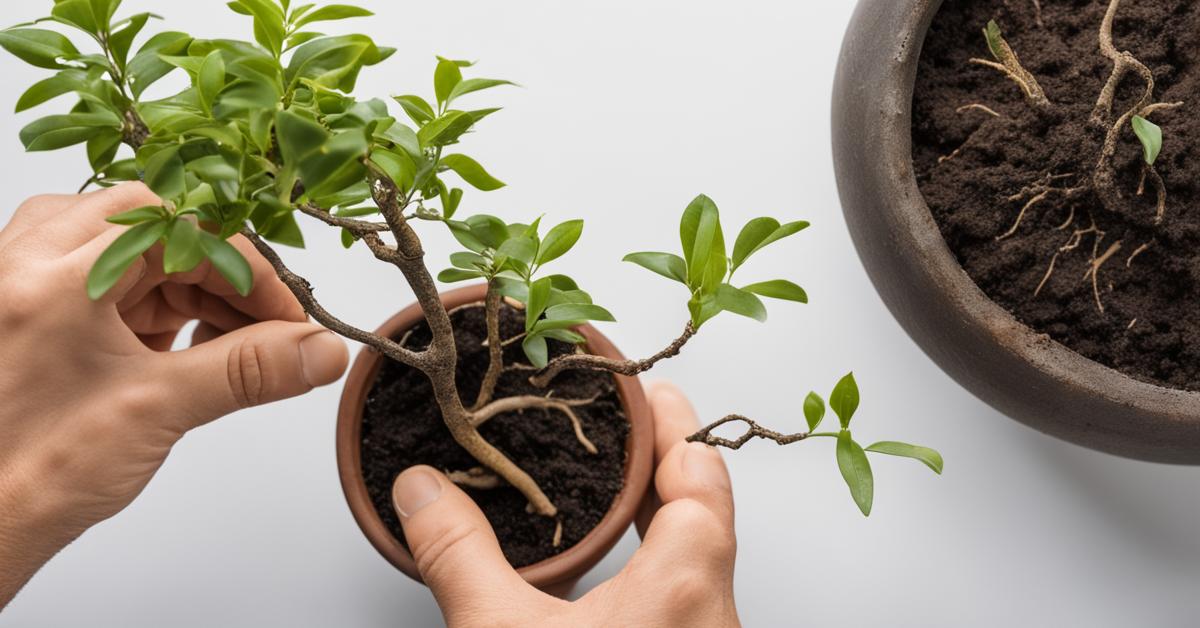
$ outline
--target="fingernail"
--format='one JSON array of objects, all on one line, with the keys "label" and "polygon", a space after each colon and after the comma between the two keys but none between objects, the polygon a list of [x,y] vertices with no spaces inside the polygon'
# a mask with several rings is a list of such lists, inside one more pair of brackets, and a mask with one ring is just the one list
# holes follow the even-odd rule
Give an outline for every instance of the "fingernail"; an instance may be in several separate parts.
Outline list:
[{"label": "fingernail", "polygon": [[442,485],[440,481],[431,470],[424,468],[416,468],[402,473],[397,479],[393,488],[393,500],[395,508],[402,517],[409,518],[422,509],[436,501],[442,493]]},{"label": "fingernail", "polygon": [[702,484],[712,488],[727,490],[731,488],[730,480],[720,455],[716,449],[702,443],[689,443],[684,453],[682,465],[685,475]]},{"label": "fingernail", "polygon": [[337,380],[344,369],[345,355],[346,350],[345,345],[340,339],[331,332],[323,331],[309,336],[301,340],[299,347],[302,374],[307,384],[312,387],[324,386]]}]

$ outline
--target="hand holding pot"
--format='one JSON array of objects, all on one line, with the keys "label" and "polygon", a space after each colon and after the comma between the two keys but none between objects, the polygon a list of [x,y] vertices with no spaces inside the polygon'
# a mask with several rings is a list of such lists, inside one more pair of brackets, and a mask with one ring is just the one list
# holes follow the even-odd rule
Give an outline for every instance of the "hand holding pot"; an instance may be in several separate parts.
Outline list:
[{"label": "hand holding pot", "polygon": [[644,542],[623,571],[576,602],[567,602],[538,591],[526,583],[504,558],[492,528],[473,501],[435,469],[417,466],[400,474],[394,487],[394,503],[424,582],[432,589],[450,627],[495,626],[624,626],[636,625],[710,627],[739,626],[733,595],[733,573],[736,550],[733,502],[729,477],[719,453],[709,447],[683,441],[700,427],[688,400],[672,385],[658,385],[650,393],[656,428],[656,503],[648,505],[639,525]]},{"label": "hand holding pot", "polygon": [[[266,263],[246,241],[231,241],[251,263],[256,287],[249,297],[242,297],[207,263],[187,274],[164,276],[160,246],[135,262],[113,289],[97,302],[88,299],[85,280],[99,255],[125,228],[105,223],[108,216],[161,201],[139,182],[81,196],[43,196],[24,202],[0,236],[0,444],[0,609],[42,564],[89,527],[119,512],[141,492],[174,445],[187,431],[242,408],[298,395],[339,378],[349,358],[343,341],[306,321],[304,311]],[[199,319],[191,350],[168,352],[184,323]]]}]

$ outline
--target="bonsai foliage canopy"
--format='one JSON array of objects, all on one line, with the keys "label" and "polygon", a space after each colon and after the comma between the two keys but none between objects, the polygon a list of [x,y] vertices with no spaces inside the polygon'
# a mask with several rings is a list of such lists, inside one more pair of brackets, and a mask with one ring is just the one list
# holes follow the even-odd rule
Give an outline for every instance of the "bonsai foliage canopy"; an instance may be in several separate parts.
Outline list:
[{"label": "bonsai foliage canopy", "polygon": [[[680,253],[638,252],[624,259],[680,284],[687,294],[684,332],[651,359],[618,361],[578,352],[549,360],[549,341],[583,344],[575,328],[590,321],[615,320],[567,275],[542,272],[570,251],[583,235],[583,220],[570,220],[545,228],[541,218],[515,224],[487,214],[463,216],[465,189],[490,192],[506,185],[459,147],[499,109],[480,102],[481,92],[512,85],[508,80],[464,76],[474,68],[472,62],[437,57],[431,98],[406,93],[387,100],[354,96],[360,72],[388,60],[395,52],[365,35],[326,35],[316,30],[333,21],[372,16],[370,10],[348,5],[300,5],[287,0],[236,0],[227,6],[245,18],[254,40],[204,39],[170,29],[145,38],[143,31],[160,16],[148,12],[119,18],[120,0],[55,0],[48,17],[0,31],[0,46],[29,64],[55,72],[20,96],[15,110],[23,112],[70,94],[75,100],[69,112],[36,119],[19,136],[28,151],[48,151],[84,144],[91,172],[83,187],[141,180],[163,200],[109,219],[128,228],[95,263],[86,286],[93,300],[105,295],[138,257],[155,245],[162,245],[164,272],[186,272],[207,261],[244,296],[253,289],[250,265],[229,239],[244,236],[263,256],[314,319],[334,331],[426,373],[452,436],[493,476],[523,492],[538,515],[559,516],[556,506],[529,475],[479,435],[478,427],[499,413],[535,408],[558,411],[577,421],[571,409],[590,402],[545,396],[495,398],[505,343],[521,342],[533,382],[547,389],[565,369],[588,369],[634,376],[675,355],[710,319],[726,311],[761,321],[768,317],[762,298],[807,303],[805,290],[785,278],[734,284],[734,276],[758,251],[807,229],[809,223],[764,217],[753,219],[733,238],[726,238],[715,201],[701,194],[685,208],[680,222]],[[345,247],[365,246],[374,257],[397,268],[412,288],[434,336],[431,345],[421,352],[343,322],[317,301],[311,284],[290,270],[271,244],[303,248],[300,214],[339,230]],[[863,449],[851,437],[849,423],[859,403],[857,383],[849,375],[835,387],[829,404],[842,422],[839,432],[816,433],[826,404],[813,393],[802,404],[809,431],[789,436],[765,429],[738,414],[725,418],[691,438],[708,444],[739,447],[755,436],[786,444],[824,435],[837,438],[837,461],[859,508],[869,514],[874,487],[865,451],[916,458],[941,473],[941,457],[929,449],[888,441]],[[440,299],[416,227],[446,227],[462,247],[438,276],[442,282],[486,281],[489,369],[478,398],[468,407],[460,397],[454,375],[457,362],[453,327]],[[519,338],[499,338],[498,312],[505,298],[525,309],[525,330]],[[178,93],[149,96],[162,78],[182,72],[189,81]],[[730,441],[711,434],[716,427],[739,420],[752,427],[740,440]]]}]

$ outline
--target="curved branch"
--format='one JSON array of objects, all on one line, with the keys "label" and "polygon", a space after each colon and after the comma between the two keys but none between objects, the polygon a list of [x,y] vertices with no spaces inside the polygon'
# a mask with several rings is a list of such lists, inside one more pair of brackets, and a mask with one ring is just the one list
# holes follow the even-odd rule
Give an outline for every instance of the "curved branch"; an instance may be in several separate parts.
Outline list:
[{"label": "curved branch", "polygon": [[475,403],[471,409],[477,410],[487,405],[493,398],[497,383],[503,371],[503,356],[504,344],[500,336],[499,325],[499,316],[502,296],[493,283],[489,285],[485,300],[485,311],[489,365],[484,377]]},{"label": "curved branch", "polygon": [[651,369],[659,362],[679,355],[682,349],[697,332],[690,320],[685,327],[684,332],[663,350],[647,359],[639,360],[619,360],[588,354],[578,353],[562,356],[551,361],[541,372],[530,378],[532,384],[541,388],[548,386],[553,379],[563,372],[569,370],[598,370],[631,377],[636,376]]},{"label": "curved branch", "polygon": [[241,232],[255,247],[271,265],[282,282],[287,286],[300,302],[306,312],[323,326],[349,339],[371,346],[390,358],[410,366],[424,370],[426,361],[425,356],[405,348],[395,341],[350,325],[328,312],[315,298],[311,284],[305,279],[291,271],[284,263],[276,251],[251,229],[245,228]]},{"label": "curved branch", "polygon": [[[735,450],[739,449],[752,439],[759,438],[773,441],[782,446],[805,440],[814,435],[809,432],[790,434],[785,434],[764,428],[754,421],[744,416],[735,414],[727,416],[713,423],[687,438],[686,442],[699,442],[715,447],[719,446]],[[732,440],[712,435],[712,431],[721,426],[735,422],[745,423],[748,427],[748,431],[739,438]]]},{"label": "curved branch", "polygon": [[311,203],[297,205],[297,209],[304,214],[321,221],[328,225],[346,229],[356,236],[361,237],[368,233],[388,232],[391,228],[387,225],[382,223],[376,223],[349,218],[337,216]]}]

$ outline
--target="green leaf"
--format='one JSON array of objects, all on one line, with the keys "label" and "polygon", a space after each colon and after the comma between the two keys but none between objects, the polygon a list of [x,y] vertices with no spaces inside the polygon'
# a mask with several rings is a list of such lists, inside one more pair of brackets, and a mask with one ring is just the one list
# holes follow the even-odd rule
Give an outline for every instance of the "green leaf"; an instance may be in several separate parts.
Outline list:
[{"label": "green leaf", "polygon": [[545,314],[548,320],[557,320],[580,321],[584,320],[608,322],[612,322],[616,320],[610,312],[599,306],[581,303],[567,303],[547,308]]},{"label": "green leaf", "polygon": [[152,221],[161,220],[165,217],[165,212],[163,208],[159,206],[145,206],[124,212],[107,218],[106,221],[113,224],[130,226]]},{"label": "green leaf", "polygon": [[525,354],[533,366],[539,369],[544,368],[548,363],[548,347],[545,337],[538,335],[527,335],[521,344]]},{"label": "green leaf", "polygon": [[55,0],[55,4],[51,12],[52,19],[60,23],[77,28],[91,35],[96,36],[100,35],[102,27],[107,29],[107,18],[98,19],[94,12],[91,0]]},{"label": "green leaf", "polygon": [[552,286],[552,281],[548,278],[543,278],[533,282],[530,286],[526,310],[526,331],[530,332],[541,317],[548,305]]},{"label": "green leaf", "polygon": [[41,29],[19,28],[0,31],[0,46],[24,61],[37,67],[51,69],[56,69],[68,67],[58,60],[62,58],[72,58],[80,53],[68,38],[57,32]]},{"label": "green leaf", "polygon": [[551,229],[541,244],[537,254],[536,264],[542,265],[561,257],[571,250],[581,237],[584,225],[584,220],[572,220],[560,224]]},{"label": "green leaf", "polygon": [[534,257],[537,253],[537,243],[533,238],[521,236],[521,237],[510,238],[503,242],[496,252],[497,259],[501,260],[505,258],[517,260],[527,267],[533,262]]},{"label": "green leaf", "polygon": [[539,334],[547,338],[557,340],[571,344],[578,345],[583,344],[587,342],[586,338],[578,333],[567,329],[559,330],[547,330]]},{"label": "green leaf", "polygon": [[453,89],[461,83],[463,79],[461,70],[458,64],[451,60],[440,58],[435,70],[434,80],[436,97],[440,105],[444,105],[448,100]]},{"label": "green leaf", "polygon": [[716,289],[715,298],[717,306],[722,310],[727,311],[754,319],[760,322],[765,322],[767,318],[766,308],[758,297],[751,293],[726,284],[721,284]]},{"label": "green leaf", "polygon": [[457,111],[450,111],[429,122],[418,131],[418,139],[422,147],[431,147],[442,146],[456,142],[459,138],[473,126],[475,120],[465,112]]},{"label": "green leaf", "polygon": [[805,399],[803,405],[803,410],[809,430],[810,432],[815,431],[822,421],[826,410],[824,400],[814,392],[810,392]]},{"label": "green leaf", "polygon": [[773,243],[795,234],[809,227],[810,223],[803,221],[798,221],[781,225],[774,218],[758,218],[749,222],[739,235],[735,245],[732,262],[734,271],[754,254]]},{"label": "green leaf", "polygon": [[86,86],[83,73],[76,70],[66,70],[54,76],[35,83],[21,96],[16,105],[15,112],[20,113],[49,101],[59,96],[75,91],[83,90]]},{"label": "green leaf", "polygon": [[328,5],[306,14],[294,24],[293,28],[298,29],[313,23],[328,21],[342,20],[351,18],[364,17],[375,15],[370,11],[359,7],[334,4],[336,5]]},{"label": "green leaf", "polygon": [[360,131],[352,130],[337,134],[319,150],[299,161],[299,173],[309,198],[318,199],[339,192],[352,185],[365,179],[366,171],[362,161],[368,150],[369,146],[365,136]]},{"label": "green leaf", "polygon": [[330,133],[324,126],[313,120],[291,111],[280,111],[276,116],[276,127],[280,151],[286,165],[297,164],[304,158],[320,149],[329,139]]},{"label": "green leaf", "polygon": [[201,247],[219,273],[234,287],[238,294],[244,297],[249,295],[253,287],[253,273],[249,264],[240,252],[228,242],[218,237],[203,231],[198,231]]},{"label": "green leaf", "polygon": [[873,476],[869,462],[863,449],[853,440],[849,431],[842,429],[837,440],[836,455],[839,469],[850,490],[853,499],[865,516],[869,516],[873,501]]},{"label": "green leaf", "polygon": [[169,274],[187,272],[196,268],[204,258],[204,251],[200,245],[199,231],[193,223],[184,219],[176,219],[173,223],[167,237],[163,260],[163,272]]},{"label": "green leaf", "polygon": [[463,80],[455,85],[448,95],[446,100],[447,104],[451,103],[456,99],[464,95],[478,91],[506,85],[515,85],[515,83],[505,80],[477,78]]},{"label": "green leaf", "polygon": [[173,70],[175,66],[163,60],[162,56],[171,56],[185,53],[193,38],[185,33],[169,31],[157,34],[149,39],[128,63],[127,71],[131,79],[131,89],[134,97],[139,97],[153,84]]},{"label": "green leaf", "polygon": [[186,180],[183,160],[179,154],[179,146],[172,146],[158,151],[146,161],[145,174],[145,184],[161,198],[169,200],[176,200],[183,196],[186,191]]},{"label": "green leaf", "polygon": [[412,188],[417,174],[417,166],[409,155],[402,151],[393,151],[377,148],[372,151],[371,161],[392,179],[402,190],[406,191]]},{"label": "green leaf", "polygon": [[1144,150],[1144,159],[1147,165],[1153,166],[1160,154],[1162,148],[1163,136],[1162,130],[1159,126],[1140,116],[1133,116],[1131,125],[1135,134],[1141,142]]},{"label": "green leaf", "polygon": [[490,264],[488,260],[481,255],[471,252],[458,252],[451,254],[450,258],[451,264],[456,268],[471,271],[482,271],[490,268]]},{"label": "green leaf", "polygon": [[487,247],[495,249],[499,248],[510,236],[508,228],[504,221],[494,216],[481,214],[469,217],[466,222],[474,236]]},{"label": "green leaf", "polygon": [[390,56],[395,50],[380,48],[366,35],[345,35],[316,39],[303,44],[294,51],[285,73],[286,83],[292,87],[306,79],[324,88],[340,90],[345,93],[352,93],[362,67],[377,64]]},{"label": "green leaf", "polygon": [[152,17],[159,17],[151,13],[141,13],[128,18],[128,25],[112,34],[109,38],[109,46],[115,61],[119,68],[127,67],[131,46],[134,40]]},{"label": "green leaf", "polygon": [[722,309],[716,302],[715,295],[708,295],[697,292],[689,300],[688,307],[694,329],[699,330],[703,324],[720,313]]},{"label": "green leaf", "polygon": [[256,41],[269,51],[278,56],[282,49],[285,32],[282,9],[269,0],[238,0],[230,4],[231,8],[236,4],[245,9],[254,17],[254,33]]},{"label": "green leaf", "polygon": [[206,112],[211,116],[213,106],[218,95],[225,86],[225,79],[226,73],[225,64],[220,52],[213,50],[204,60],[200,68],[196,82],[201,102]]},{"label": "green leaf", "polygon": [[838,382],[830,396],[829,402],[832,409],[839,418],[843,430],[848,427],[853,416],[859,405],[860,399],[859,390],[853,373],[849,373]]},{"label": "green leaf", "polygon": [[1002,37],[1001,29],[995,21],[991,19],[984,30],[985,38],[991,54],[999,61],[1003,61],[1005,55],[1003,49],[1003,45],[1004,41]]},{"label": "green leaf", "polygon": [[422,126],[435,118],[436,115],[431,105],[419,96],[411,95],[393,97],[401,106],[409,117],[418,125]]},{"label": "green leaf", "polygon": [[95,172],[101,171],[109,165],[115,157],[122,141],[122,134],[115,130],[109,130],[89,138],[87,145],[87,151],[89,163]]},{"label": "green leaf", "polygon": [[493,191],[506,186],[503,182],[493,177],[475,160],[465,155],[459,154],[453,154],[442,157],[441,163],[457,173],[467,183],[482,191]]},{"label": "green leaf", "polygon": [[774,280],[770,281],[757,283],[743,287],[742,290],[756,294],[760,296],[803,303],[808,303],[808,298],[804,289],[790,281],[782,280]]},{"label": "green leaf", "polygon": [[122,127],[120,119],[113,113],[106,111],[98,113],[76,113],[48,116],[35,121],[24,127],[20,132],[20,138],[28,152],[54,150],[84,142],[107,131],[120,130]]},{"label": "green leaf", "polygon": [[665,277],[687,285],[687,266],[685,260],[673,254],[657,252],[642,252],[626,255],[623,261],[633,263]]},{"label": "green leaf", "polygon": [[479,271],[471,271],[454,268],[442,271],[438,276],[439,281],[445,283],[454,283],[481,278],[485,276],[483,272]]},{"label": "green leaf", "polygon": [[88,275],[87,288],[89,299],[98,300],[116,284],[133,263],[165,234],[168,226],[168,222],[160,221],[148,222],[132,227],[116,239],[98,258]]},{"label": "green leaf", "polygon": [[[713,259],[715,245],[720,242],[723,250],[723,239],[719,219],[719,212],[714,202],[707,196],[700,194],[685,210],[681,224],[681,239],[688,268],[688,284],[694,290],[700,290],[710,279],[711,272],[710,263]],[[719,255],[725,256],[722,249]]]},{"label": "green leaf", "polygon": [[930,448],[899,442],[886,441],[876,443],[866,448],[867,451],[914,459],[923,463],[939,475],[943,473],[944,463],[943,458],[937,451]]}]

